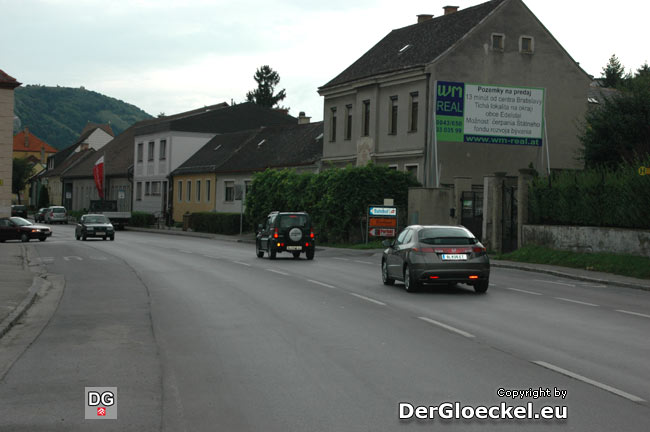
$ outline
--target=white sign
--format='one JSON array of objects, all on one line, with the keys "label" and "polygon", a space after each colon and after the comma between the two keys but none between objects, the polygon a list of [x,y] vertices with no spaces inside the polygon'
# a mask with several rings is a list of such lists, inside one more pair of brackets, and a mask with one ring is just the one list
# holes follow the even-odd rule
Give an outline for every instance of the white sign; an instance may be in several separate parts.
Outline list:
[{"label": "white sign", "polygon": [[370,207],[370,215],[375,216],[396,216],[397,214],[397,209],[394,207]]}]

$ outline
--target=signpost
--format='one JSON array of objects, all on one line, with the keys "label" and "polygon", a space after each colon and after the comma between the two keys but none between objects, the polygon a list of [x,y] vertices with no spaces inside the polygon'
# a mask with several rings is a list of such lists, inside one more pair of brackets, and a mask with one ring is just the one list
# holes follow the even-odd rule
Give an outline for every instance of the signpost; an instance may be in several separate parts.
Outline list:
[{"label": "signpost", "polygon": [[367,215],[367,229],[366,244],[370,236],[375,237],[395,237],[398,226],[398,212],[396,207],[381,205],[369,205]]}]

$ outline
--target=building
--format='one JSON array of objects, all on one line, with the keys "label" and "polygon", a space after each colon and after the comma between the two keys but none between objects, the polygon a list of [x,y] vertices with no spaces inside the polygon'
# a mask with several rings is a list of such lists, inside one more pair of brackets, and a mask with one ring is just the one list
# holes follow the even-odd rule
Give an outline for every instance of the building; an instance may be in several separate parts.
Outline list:
[{"label": "building", "polygon": [[[47,168],[47,158],[55,154],[58,150],[51,146],[33,134],[28,131],[30,130],[26,127],[14,136],[13,145],[13,157],[28,159],[32,167],[32,179]],[[34,205],[38,202],[39,185],[30,181],[21,193],[22,197],[29,197],[29,204]],[[35,185],[30,190],[31,185]]]},{"label": "building", "polygon": [[168,215],[171,209],[170,193],[172,193],[168,178],[171,173],[201,148],[216,135],[257,128],[264,126],[295,124],[298,120],[281,112],[251,103],[244,103],[232,106],[222,104],[169,117],[162,117],[136,128],[134,140],[134,182],[135,188],[133,210],[163,215]]},{"label": "building", "polygon": [[259,128],[254,130],[217,135],[181,165],[171,173],[173,189],[173,221],[182,221],[182,214],[206,211],[240,213],[254,173],[270,168],[277,169],[289,168],[301,172],[320,172],[323,143],[323,122]]},{"label": "building", "polygon": [[12,193],[12,171],[13,157],[12,152],[14,108],[14,89],[22,84],[0,69],[0,217],[7,217],[11,215]]},{"label": "building", "polygon": [[[576,156],[579,145],[576,125],[583,117],[586,109],[590,78],[521,0],[494,0],[462,10],[451,6],[445,7],[443,16],[419,15],[417,23],[391,32],[340,74],[318,90],[324,98],[324,139],[323,159],[337,165],[354,164],[361,165],[371,161],[414,173],[425,186],[451,185],[455,176],[468,176],[474,185],[482,185],[483,177],[498,171],[513,175],[532,164],[539,172],[547,172],[552,168],[582,168]],[[536,139],[529,145],[470,142],[470,136],[462,130],[472,126],[467,111],[458,118],[461,123],[460,139],[446,139],[438,101],[443,102],[444,84],[465,84],[465,92],[458,101],[469,105],[467,84],[496,91],[512,88],[543,90],[540,107],[537,100]],[[476,106],[486,116],[496,116],[485,129],[501,130],[492,124],[501,116],[510,114],[498,100],[487,100]],[[514,126],[508,127],[509,134],[518,129]],[[511,144],[518,140],[506,140]]]}]

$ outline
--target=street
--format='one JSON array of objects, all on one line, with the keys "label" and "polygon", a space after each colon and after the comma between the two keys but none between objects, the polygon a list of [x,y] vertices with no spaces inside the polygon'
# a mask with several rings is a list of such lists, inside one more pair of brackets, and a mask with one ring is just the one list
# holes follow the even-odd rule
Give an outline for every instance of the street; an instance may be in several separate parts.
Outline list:
[{"label": "street", "polygon": [[[134,232],[117,232],[115,241],[75,241],[73,225],[53,226],[54,235],[46,243],[30,242],[33,258],[51,274],[65,276],[65,286],[60,302],[42,330],[0,382],[0,430],[267,431],[519,430],[636,431],[650,427],[650,292],[602,285],[511,269],[493,268],[488,293],[479,296],[468,286],[426,288],[415,294],[406,293],[399,282],[392,286],[382,285],[378,251],[319,250],[312,262],[281,253],[276,261],[256,258],[253,244]],[[524,405],[531,400],[536,411],[545,406],[567,406],[567,419],[399,419],[399,403],[430,407],[451,401],[467,406]],[[83,420],[84,386],[117,387],[118,420]],[[513,398],[498,390],[541,389],[566,391],[565,397]]]}]

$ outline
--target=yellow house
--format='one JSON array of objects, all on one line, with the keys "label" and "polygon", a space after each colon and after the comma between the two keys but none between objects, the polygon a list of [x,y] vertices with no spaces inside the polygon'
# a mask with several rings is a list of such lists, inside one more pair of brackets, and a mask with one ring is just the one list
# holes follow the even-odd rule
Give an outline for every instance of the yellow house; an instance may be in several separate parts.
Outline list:
[{"label": "yellow house", "polygon": [[[178,174],[173,176],[173,211],[172,216],[174,221],[182,221],[183,214],[188,213],[214,211],[215,207],[216,191],[216,173],[204,172],[206,173],[196,173]],[[153,190],[153,183],[144,182],[144,195],[157,194],[158,192]]]},{"label": "yellow house", "polygon": [[[44,170],[47,165],[47,158],[51,155],[55,154],[58,150],[45,142],[30,132],[26,126],[24,130],[13,136],[13,158],[22,159],[28,159],[32,165],[32,176],[37,174]],[[20,192],[20,203],[27,203],[27,198],[31,196],[29,190],[30,186],[28,183],[24,190]]]}]

